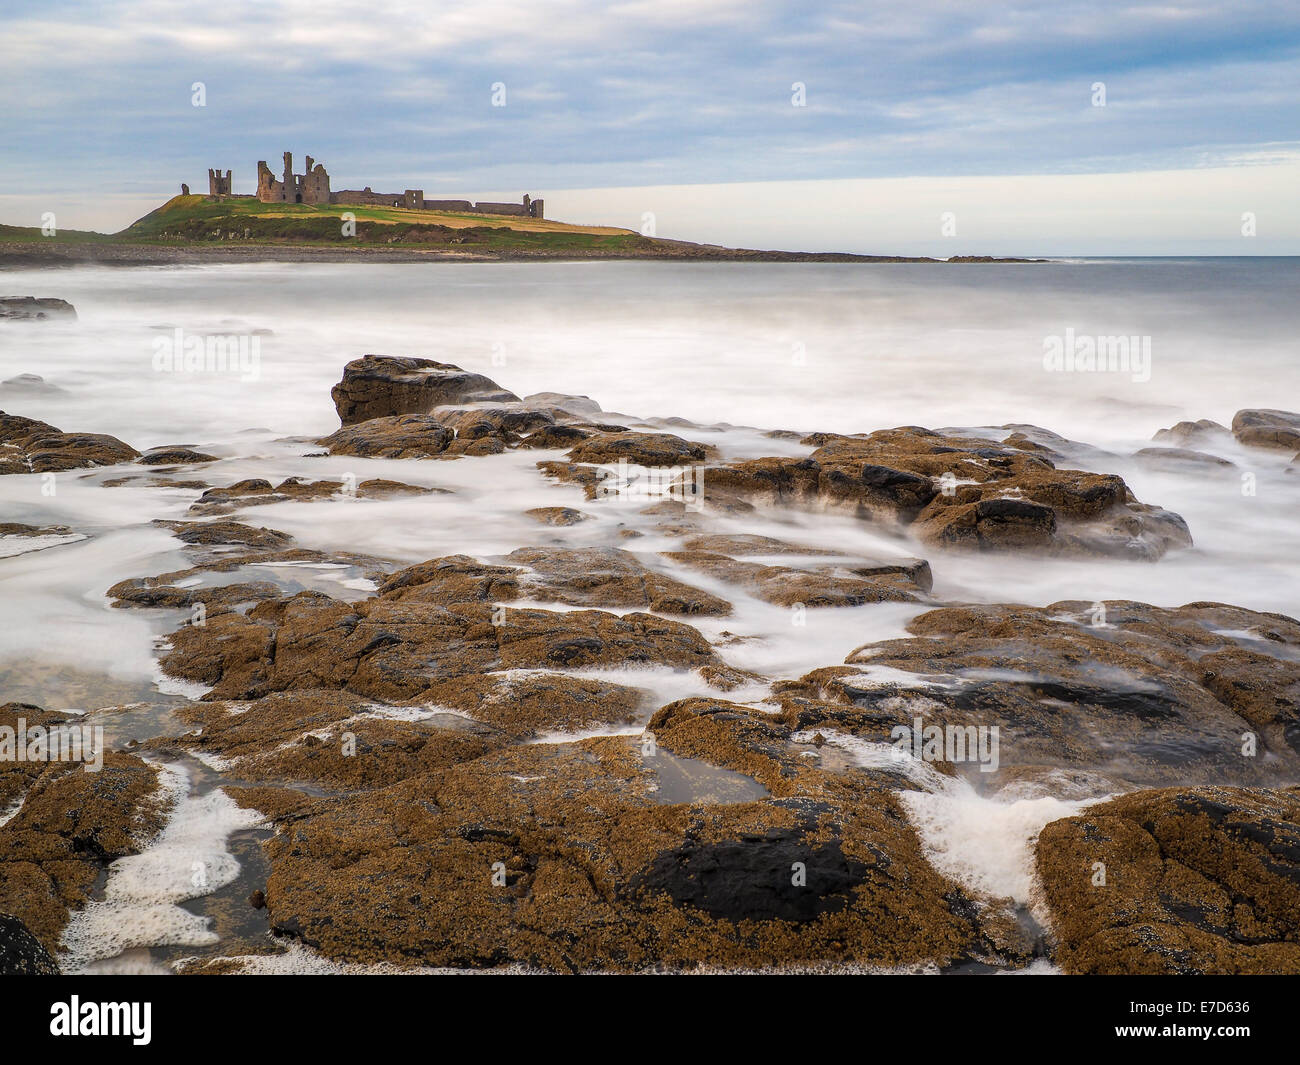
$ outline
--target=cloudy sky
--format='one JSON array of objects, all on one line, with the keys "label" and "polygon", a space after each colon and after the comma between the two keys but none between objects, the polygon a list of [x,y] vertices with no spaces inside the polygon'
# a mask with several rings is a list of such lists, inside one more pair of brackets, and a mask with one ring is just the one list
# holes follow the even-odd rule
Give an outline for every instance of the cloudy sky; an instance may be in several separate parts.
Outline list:
[{"label": "cloudy sky", "polygon": [[[208,166],[234,169],[235,192],[252,192],[259,157],[275,163],[286,148],[326,163],[335,188],[423,188],[428,196],[543,196],[551,217],[639,226],[650,213],[659,235],[761,246],[923,253],[1300,254],[1300,5],[1291,0],[1175,0],[1145,4],[1046,0],[775,3],[764,0],[431,0],[361,3],[350,0],[233,0],[204,4],[149,0],[0,0],[0,222],[37,225],[42,211],[55,209],[64,227],[118,228],[188,184],[205,191]],[[193,107],[195,82],[204,85],[205,106]],[[1248,212],[1257,236],[1241,235]]]}]

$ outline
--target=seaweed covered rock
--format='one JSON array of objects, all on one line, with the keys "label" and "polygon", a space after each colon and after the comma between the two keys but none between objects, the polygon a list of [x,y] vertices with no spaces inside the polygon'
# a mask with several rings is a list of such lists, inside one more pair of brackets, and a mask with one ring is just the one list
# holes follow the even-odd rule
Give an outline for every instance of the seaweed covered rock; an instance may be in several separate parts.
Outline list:
[{"label": "seaweed covered rock", "polygon": [[1037,866],[1053,921],[1056,960],[1067,973],[1117,974],[1293,974],[1300,970],[1300,791],[1203,787],[1166,789],[1126,794],[1044,827],[1038,839]]},{"label": "seaweed covered rock", "polygon": [[773,686],[789,719],[805,729],[828,727],[884,742],[896,726],[911,726],[916,718],[944,728],[998,727],[1001,771],[1066,767],[1091,770],[1140,787],[1194,780],[1223,784],[1268,784],[1300,775],[1300,677],[1295,660],[1300,647],[1300,623],[1287,617],[1203,602],[1171,610],[1132,602],[1090,603],[1065,601],[1042,608],[1000,605],[952,606],[929,611],[907,624],[912,638],[870,644],[849,655],[845,663]]},{"label": "seaweed covered rock", "polygon": [[117,438],[102,434],[80,433],[66,433],[46,423],[0,411],[0,475],[7,474],[60,472],[83,468],[113,465],[134,460],[140,453]]},{"label": "seaweed covered rock", "polygon": [[805,440],[820,445],[805,459],[761,458],[707,469],[706,498],[734,495],[780,504],[815,504],[846,509],[867,520],[905,526],[924,542],[955,549],[1016,550],[1068,555],[1113,555],[1155,560],[1172,547],[1191,545],[1187,524],[1176,514],[1138,503],[1120,476],[1057,468],[1039,444],[1012,436],[1003,442],[942,434],[916,427],[906,427],[853,437],[817,434]]}]

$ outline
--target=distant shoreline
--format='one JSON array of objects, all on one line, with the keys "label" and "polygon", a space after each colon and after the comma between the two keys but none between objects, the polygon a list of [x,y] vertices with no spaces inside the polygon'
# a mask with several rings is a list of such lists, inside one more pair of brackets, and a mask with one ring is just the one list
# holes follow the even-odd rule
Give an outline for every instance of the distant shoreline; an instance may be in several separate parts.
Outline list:
[{"label": "distant shoreline", "polygon": [[366,263],[540,262],[609,260],[695,262],[764,262],[986,264],[1043,263],[1049,259],[967,256],[944,258],[748,250],[662,239],[654,250],[623,251],[570,249],[551,251],[539,249],[483,250],[420,250],[360,245],[351,247],[264,243],[220,246],[186,245],[155,245],[142,243],[27,241],[0,241],[0,268],[28,266],[72,266],[84,264],[133,266],[271,262]]}]

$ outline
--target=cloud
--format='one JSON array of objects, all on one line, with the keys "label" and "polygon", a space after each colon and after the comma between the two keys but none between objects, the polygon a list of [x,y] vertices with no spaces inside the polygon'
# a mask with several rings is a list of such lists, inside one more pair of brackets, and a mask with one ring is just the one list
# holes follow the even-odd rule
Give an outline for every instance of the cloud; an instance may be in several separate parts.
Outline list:
[{"label": "cloud", "polygon": [[[342,185],[373,184],[470,194],[501,187],[544,194],[548,188],[924,176],[1016,174],[1278,165],[1288,160],[1300,87],[1300,10],[1287,0],[1197,0],[1162,4],[1053,0],[958,5],[942,0],[871,6],[852,0],[807,5],[766,0],[505,0],[397,0],[381,8],[354,0],[229,0],[218,6],[156,0],[47,0],[24,13],[0,11],[0,92],[8,105],[0,115],[0,188],[73,195],[92,181],[117,191],[173,192],[182,180],[199,185],[208,165],[234,169],[237,190],[251,191],[254,163],[288,148],[323,160]],[[207,107],[190,107],[190,86],[198,80],[207,87]],[[492,107],[491,87],[507,85],[507,107]],[[806,107],[791,106],[794,82],[806,84]],[[1106,107],[1092,107],[1092,85],[1107,85]]]}]

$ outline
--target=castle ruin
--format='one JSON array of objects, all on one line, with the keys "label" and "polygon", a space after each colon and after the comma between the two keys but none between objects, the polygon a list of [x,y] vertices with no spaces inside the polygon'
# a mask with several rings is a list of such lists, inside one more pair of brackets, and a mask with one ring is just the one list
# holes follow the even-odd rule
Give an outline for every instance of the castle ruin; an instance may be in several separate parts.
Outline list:
[{"label": "castle ruin", "polygon": [[[256,199],[268,203],[330,204],[395,207],[413,210],[447,211],[544,218],[544,201],[525,194],[520,203],[472,202],[467,200],[425,199],[423,189],[407,189],[400,193],[376,193],[368,186],[362,190],[330,190],[330,177],[325,167],[310,156],[305,157],[305,171],[301,174],[293,173],[292,153],[284,151],[282,176],[277,178],[264,160],[258,162]],[[231,173],[209,169],[210,197],[231,195]]]},{"label": "castle ruin", "polygon": [[214,197],[219,196],[228,196],[232,194],[232,170],[226,170],[223,176],[221,171],[209,168],[208,172],[209,180],[209,195]]}]

